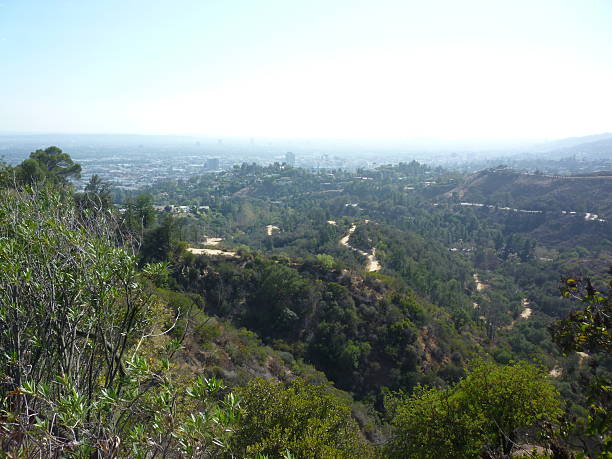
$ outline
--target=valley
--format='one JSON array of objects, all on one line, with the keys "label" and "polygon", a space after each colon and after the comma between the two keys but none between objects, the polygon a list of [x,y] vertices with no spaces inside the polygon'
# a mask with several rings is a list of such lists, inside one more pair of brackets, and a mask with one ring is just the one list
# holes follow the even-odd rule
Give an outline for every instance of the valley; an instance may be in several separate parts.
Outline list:
[{"label": "valley", "polygon": [[145,275],[155,301],[164,308],[157,329],[149,331],[146,337],[168,337],[179,343],[170,360],[178,374],[196,374],[225,381],[238,391],[246,390],[260,378],[290,387],[304,380],[340,397],[358,413],[359,434],[368,448],[388,444],[389,397],[420,393],[423,387],[458,390],[487,365],[487,372],[515,371],[513,365],[536,365],[531,380],[547,377],[521,398],[535,397],[548,383],[567,403],[568,415],[576,416],[584,410],[587,396],[573,389],[588,367],[583,362],[597,362],[599,375],[606,378],[611,370],[606,355],[582,352],[560,352],[551,329],[577,307],[561,294],[559,276],[589,277],[597,286],[605,283],[605,267],[612,264],[612,233],[608,217],[610,189],[605,175],[589,181],[589,193],[600,201],[583,201],[583,180],[528,177],[534,187],[526,194],[523,176],[505,168],[466,174],[412,162],[353,172],[334,170],[319,173],[280,164],[265,166],[245,163],[230,170],[176,180],[162,180],[136,191],[114,188],[115,206],[110,201],[111,194],[75,193],[75,199],[84,206],[105,202],[118,225],[117,232],[135,238],[135,259],[146,274],[156,265],[165,272]]}]

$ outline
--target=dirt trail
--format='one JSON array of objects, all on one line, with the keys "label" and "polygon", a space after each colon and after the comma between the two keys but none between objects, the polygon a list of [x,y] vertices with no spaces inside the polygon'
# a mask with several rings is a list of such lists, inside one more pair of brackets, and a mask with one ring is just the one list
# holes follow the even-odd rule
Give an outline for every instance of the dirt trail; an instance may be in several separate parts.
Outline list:
[{"label": "dirt trail", "polygon": [[349,239],[352,234],[356,229],[356,225],[354,223],[343,238],[340,239],[340,244],[351,249],[356,250],[348,244]]},{"label": "dirt trail", "polygon": [[[534,210],[520,209],[514,208],[481,203],[467,202],[460,202],[458,205],[462,207],[473,207],[495,209],[499,211],[506,211],[515,213],[532,214],[542,214],[545,212],[541,210]],[[606,222],[607,220],[602,218],[597,214],[586,212],[583,218],[587,221],[602,222]],[[572,215],[576,216],[583,214],[575,211],[567,211],[563,210],[559,212],[564,215],[572,216]]]},{"label": "dirt trail", "polygon": [[[473,273],[473,278],[476,284],[476,288],[477,292],[480,292],[484,290],[488,286],[485,284],[480,282],[480,279],[477,273]],[[473,303],[473,308],[475,309],[479,309],[480,305],[478,303],[474,302]]]},{"label": "dirt trail", "polygon": [[236,252],[226,251],[218,249],[196,248],[191,248],[191,247],[186,250],[196,255],[203,255],[201,254],[212,256],[221,256],[234,258],[238,257]]},{"label": "dirt trail", "polygon": [[479,292],[484,290],[487,288],[487,284],[485,284],[481,282],[479,277],[478,274],[474,273],[473,276],[473,278],[476,284],[476,290]]},{"label": "dirt trail", "polygon": [[563,372],[562,368],[561,367],[555,366],[554,368],[550,370],[549,375],[554,378],[558,378],[562,376]]},{"label": "dirt trail", "polygon": [[367,258],[366,267],[367,272],[376,272],[381,270],[380,262],[375,258],[376,250],[374,247],[370,253],[366,252],[349,245],[349,241],[350,237],[356,229],[356,225],[354,223],[349,229],[346,235],[340,239],[340,244],[354,251],[359,253]]},{"label": "dirt trail", "polygon": [[367,256],[368,261],[366,267],[367,271],[372,272],[380,271],[382,267],[381,268],[380,262],[376,259],[375,254],[376,256],[376,248],[372,248],[372,253]]},{"label": "dirt trail", "polygon": [[522,319],[528,319],[531,315],[533,311],[530,307],[527,307],[531,304],[530,303],[527,299],[528,298],[523,298],[522,301],[523,310],[520,315]]},{"label": "dirt trail", "polygon": [[[522,304],[523,310],[520,314],[520,319],[529,319],[533,312],[533,310],[529,307],[530,303],[527,298],[523,298],[521,301],[521,306]],[[510,324],[504,327],[502,327],[502,329],[509,330],[513,328],[516,323],[519,319],[518,317],[517,319],[513,320]]]}]

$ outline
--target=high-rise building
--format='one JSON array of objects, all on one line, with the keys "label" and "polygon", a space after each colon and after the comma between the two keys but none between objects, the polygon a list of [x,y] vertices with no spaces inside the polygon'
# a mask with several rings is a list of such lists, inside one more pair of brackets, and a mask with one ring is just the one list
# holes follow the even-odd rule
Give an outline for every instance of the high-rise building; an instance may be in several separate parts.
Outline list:
[{"label": "high-rise building", "polygon": [[220,167],[220,162],[218,158],[208,158],[205,164],[205,168],[209,170],[218,170]]},{"label": "high-rise building", "polygon": [[289,165],[294,166],[295,164],[295,154],[292,152],[287,152],[285,156],[285,163]]}]

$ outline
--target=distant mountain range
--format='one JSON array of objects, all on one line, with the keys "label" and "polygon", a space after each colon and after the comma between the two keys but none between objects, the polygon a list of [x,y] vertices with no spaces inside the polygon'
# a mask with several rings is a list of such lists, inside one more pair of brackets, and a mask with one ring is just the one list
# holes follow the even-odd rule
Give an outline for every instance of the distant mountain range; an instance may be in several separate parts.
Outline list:
[{"label": "distant mountain range", "polygon": [[549,142],[535,146],[531,151],[539,153],[550,153],[554,156],[565,156],[577,154],[592,157],[608,157],[612,156],[612,133],[604,133],[600,134],[578,137],[573,137]]}]

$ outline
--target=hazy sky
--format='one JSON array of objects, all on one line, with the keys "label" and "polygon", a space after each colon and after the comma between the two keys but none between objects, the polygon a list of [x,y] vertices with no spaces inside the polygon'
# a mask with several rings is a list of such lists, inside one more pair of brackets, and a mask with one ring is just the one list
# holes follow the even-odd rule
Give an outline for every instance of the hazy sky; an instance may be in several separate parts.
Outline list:
[{"label": "hazy sky", "polygon": [[488,139],[562,137],[612,131],[612,0],[447,0],[372,0],[217,0],[98,0],[0,0],[0,131],[12,131],[199,134],[291,137]]}]

